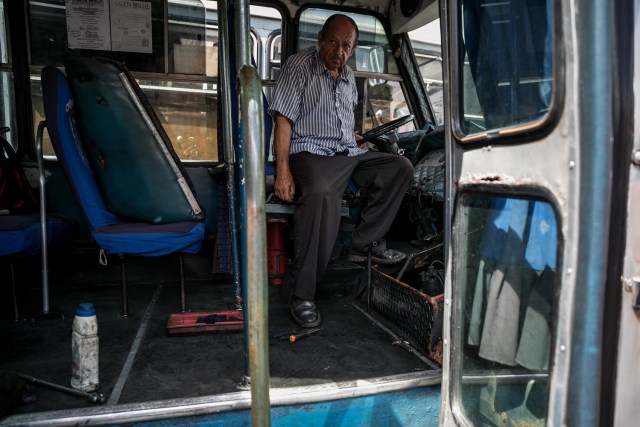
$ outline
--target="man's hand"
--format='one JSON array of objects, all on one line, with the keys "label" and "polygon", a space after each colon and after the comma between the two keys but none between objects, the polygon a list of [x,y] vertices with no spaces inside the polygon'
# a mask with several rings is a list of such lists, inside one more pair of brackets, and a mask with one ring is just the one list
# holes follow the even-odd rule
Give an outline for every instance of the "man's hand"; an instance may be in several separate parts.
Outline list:
[{"label": "man's hand", "polygon": [[274,140],[274,147],[276,162],[276,179],[274,185],[274,190],[276,195],[281,201],[292,202],[295,194],[295,184],[289,166],[289,153],[291,140],[292,126],[292,121],[278,112],[275,117]]},{"label": "man's hand", "polygon": [[292,175],[289,170],[279,170],[277,174],[274,186],[274,190],[277,197],[281,200],[287,202],[292,202],[295,194],[295,186]]}]

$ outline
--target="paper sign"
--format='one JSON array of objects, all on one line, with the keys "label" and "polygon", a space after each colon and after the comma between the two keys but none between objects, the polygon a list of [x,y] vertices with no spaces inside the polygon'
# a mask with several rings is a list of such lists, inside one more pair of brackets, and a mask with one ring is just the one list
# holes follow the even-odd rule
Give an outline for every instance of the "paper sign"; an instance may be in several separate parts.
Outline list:
[{"label": "paper sign", "polygon": [[66,13],[68,44],[69,48],[146,53],[152,53],[152,11],[150,2],[122,0],[66,0]]},{"label": "paper sign", "polygon": [[151,3],[147,2],[122,0],[111,0],[111,31],[112,51],[118,51],[148,53],[152,53],[152,33],[151,24],[152,18],[151,7]]},{"label": "paper sign", "polygon": [[66,0],[66,16],[68,43],[69,48],[103,50],[111,50],[111,45],[109,22],[109,0]]}]

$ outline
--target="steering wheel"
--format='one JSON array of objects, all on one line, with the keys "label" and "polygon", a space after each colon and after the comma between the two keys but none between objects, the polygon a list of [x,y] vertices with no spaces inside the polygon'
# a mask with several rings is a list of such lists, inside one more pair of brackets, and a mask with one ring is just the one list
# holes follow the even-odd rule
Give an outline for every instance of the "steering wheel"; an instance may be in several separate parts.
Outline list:
[{"label": "steering wheel", "polygon": [[362,138],[358,143],[363,143],[371,141],[380,136],[390,132],[403,125],[413,120],[414,116],[410,114],[391,121],[383,124],[372,129],[362,134]]}]

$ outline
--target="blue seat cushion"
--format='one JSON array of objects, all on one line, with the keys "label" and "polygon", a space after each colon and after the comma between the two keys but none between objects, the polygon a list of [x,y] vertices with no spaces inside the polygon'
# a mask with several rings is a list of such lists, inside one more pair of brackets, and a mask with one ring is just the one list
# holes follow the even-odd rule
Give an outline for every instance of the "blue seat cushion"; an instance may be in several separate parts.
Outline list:
[{"label": "blue seat cushion", "polygon": [[[40,214],[22,214],[18,215],[4,215],[0,216],[0,256],[31,256],[40,252],[42,247],[42,242],[40,220]],[[75,228],[75,223],[70,220],[55,216],[49,215],[47,218],[47,244],[53,246],[61,243],[71,235]]]},{"label": "blue seat cushion", "polygon": [[123,223],[106,226],[94,230],[93,237],[101,248],[108,253],[124,253],[143,256],[160,256],[176,252],[195,253],[199,251],[205,235],[205,223],[197,222],[180,222],[182,223],[164,224],[132,223]]}]

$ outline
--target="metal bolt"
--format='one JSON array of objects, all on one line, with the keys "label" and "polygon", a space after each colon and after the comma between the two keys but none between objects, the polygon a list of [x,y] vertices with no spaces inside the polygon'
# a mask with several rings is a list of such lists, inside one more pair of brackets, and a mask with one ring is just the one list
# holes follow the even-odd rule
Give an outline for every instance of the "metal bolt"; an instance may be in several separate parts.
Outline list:
[{"label": "metal bolt", "polygon": [[640,276],[634,276],[630,278],[628,277],[621,277],[624,287],[625,292],[630,292],[634,291],[634,286],[640,286]]}]

